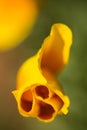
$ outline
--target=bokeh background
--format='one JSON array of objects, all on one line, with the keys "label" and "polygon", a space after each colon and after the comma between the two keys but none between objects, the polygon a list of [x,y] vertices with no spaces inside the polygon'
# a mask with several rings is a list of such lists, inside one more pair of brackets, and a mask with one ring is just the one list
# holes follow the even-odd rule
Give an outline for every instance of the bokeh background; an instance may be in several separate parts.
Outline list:
[{"label": "bokeh background", "polygon": [[[39,1],[39,6],[41,6],[41,11],[40,9],[39,15],[30,35],[23,41],[23,43],[14,49],[6,52],[0,52],[0,130],[36,130],[34,129],[41,130],[86,130],[87,128],[87,73],[86,75],[87,69],[87,1],[85,0],[43,0],[44,5],[42,6],[42,5],[40,0]],[[29,118],[25,118],[18,114],[17,105],[11,92],[11,91],[15,89],[16,83],[16,75],[19,68],[22,63],[28,58],[36,53],[40,47],[45,37],[49,34],[52,23],[53,24],[59,22],[64,23],[68,25],[72,30],[73,32],[73,44],[71,49],[69,62],[65,69],[62,72],[58,77],[59,82],[62,84],[63,89],[64,89],[66,94],[70,97],[71,103],[69,112],[67,116],[57,116],[53,122],[49,123],[45,123],[41,122],[36,119]]]}]

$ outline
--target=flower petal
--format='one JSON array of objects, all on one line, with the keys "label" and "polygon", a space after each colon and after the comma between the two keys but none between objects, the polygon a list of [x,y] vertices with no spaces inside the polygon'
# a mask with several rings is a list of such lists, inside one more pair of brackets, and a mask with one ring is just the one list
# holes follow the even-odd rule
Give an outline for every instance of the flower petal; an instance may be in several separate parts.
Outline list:
[{"label": "flower petal", "polygon": [[24,88],[22,88],[18,90],[12,92],[14,95],[16,99],[18,105],[18,109],[21,115],[25,116],[26,117],[35,117],[40,120],[45,122],[49,122],[53,120],[58,113],[58,115],[61,114],[67,114],[69,105],[70,105],[69,98],[63,94],[60,90],[61,89],[57,89],[61,86],[56,85],[51,83],[52,84],[46,83],[48,84],[41,85],[37,85],[31,86]]},{"label": "flower petal", "polygon": [[70,49],[72,41],[72,33],[71,31],[66,25],[62,24],[54,24],[52,27],[50,35],[45,39],[41,49],[41,54],[40,65],[42,69],[44,68],[48,70],[54,74],[56,74],[60,72],[67,63],[68,61]]},{"label": "flower petal", "polygon": [[26,61],[23,64],[20,68],[18,72],[17,79],[17,86],[16,90],[12,92],[16,99],[18,105],[18,109],[21,115],[29,117],[35,117],[40,120],[45,122],[49,122],[53,120],[54,119],[56,115],[63,114],[67,114],[70,103],[69,99],[64,93],[60,85],[56,79],[55,74],[57,74],[64,66],[68,61],[69,54],[71,42],[71,37],[72,37],[70,29],[65,25],[61,24],[57,24],[53,25],[50,36],[48,36],[44,43],[44,44],[41,49],[40,49],[36,55],[30,58]]},{"label": "flower petal", "polygon": [[[67,114],[69,105],[70,103],[69,98],[66,96],[64,94],[61,87],[58,83],[54,77],[54,75],[48,71],[46,70],[44,70],[44,76],[39,66],[39,59],[40,53],[36,53],[38,54],[24,62],[22,66],[20,68],[17,77],[17,88],[16,90],[12,92],[16,99],[18,105],[18,109],[21,115],[28,117],[35,117],[42,121],[47,122],[49,122],[53,120],[57,114]],[[50,110],[51,108],[52,110],[51,112]],[[48,112],[50,111],[50,115]],[[48,113],[48,116],[47,114]]]}]

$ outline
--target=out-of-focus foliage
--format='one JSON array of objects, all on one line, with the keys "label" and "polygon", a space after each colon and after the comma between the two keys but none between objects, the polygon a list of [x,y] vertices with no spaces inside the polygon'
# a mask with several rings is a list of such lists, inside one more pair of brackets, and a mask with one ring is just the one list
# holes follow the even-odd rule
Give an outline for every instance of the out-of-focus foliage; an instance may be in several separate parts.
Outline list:
[{"label": "out-of-focus foliage", "polygon": [[[0,109],[0,129],[3,130],[8,130],[6,129],[13,130],[24,130],[24,129],[28,130],[32,130],[36,129],[41,130],[49,130],[47,129],[54,130],[83,130],[87,129],[87,112],[86,114],[87,106],[87,78],[86,74],[87,70],[87,28],[87,4],[86,0],[65,0],[67,1],[61,0],[45,0],[44,6],[40,13],[40,14],[30,36],[23,41],[24,44],[22,44],[18,47],[11,51],[4,53],[0,53],[0,104],[1,102]],[[72,29],[73,33],[73,47],[72,45],[70,56],[69,63],[58,79],[69,96],[71,101],[70,111],[68,115],[66,116],[59,116],[52,122],[48,124],[43,123],[36,120],[37,119],[25,118],[21,117],[18,112],[16,104],[12,95],[11,92],[15,87],[16,86],[16,82],[15,78],[17,73],[17,71],[22,63],[28,58],[37,52],[38,49],[41,45],[43,40],[49,33],[50,28],[52,24],[57,22],[61,22],[67,24]]]}]

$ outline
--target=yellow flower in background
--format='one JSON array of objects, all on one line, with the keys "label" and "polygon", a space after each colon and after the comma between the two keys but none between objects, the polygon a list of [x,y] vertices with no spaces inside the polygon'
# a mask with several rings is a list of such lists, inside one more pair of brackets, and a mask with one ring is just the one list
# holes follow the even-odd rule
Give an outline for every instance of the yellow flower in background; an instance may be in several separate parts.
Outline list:
[{"label": "yellow flower in background", "polygon": [[38,9],[36,0],[0,0],[0,51],[5,51],[15,47],[19,44],[20,44],[22,40],[26,37],[31,30],[31,29],[34,24],[38,14]]},{"label": "yellow flower in background", "polygon": [[12,92],[16,99],[18,105],[18,109],[21,115],[25,116],[26,117],[34,117],[40,120],[45,122],[49,122],[53,120],[56,115],[65,114],[69,113],[68,112],[68,108],[70,104],[70,102],[68,96],[65,95],[61,87],[56,78],[57,74],[62,70],[67,63],[68,61],[70,49],[72,42],[72,33],[70,29],[65,25],[60,23],[61,24],[54,24],[52,27],[50,35],[45,39],[41,49],[39,50],[37,54],[26,61],[23,64],[20,68],[17,77],[17,89]]}]

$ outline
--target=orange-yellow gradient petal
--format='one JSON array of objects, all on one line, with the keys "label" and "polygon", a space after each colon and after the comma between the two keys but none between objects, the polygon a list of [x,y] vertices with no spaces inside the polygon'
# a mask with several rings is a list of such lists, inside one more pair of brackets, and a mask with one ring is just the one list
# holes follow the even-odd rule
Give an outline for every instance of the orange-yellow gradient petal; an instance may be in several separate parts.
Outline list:
[{"label": "orange-yellow gradient petal", "polygon": [[[70,102],[68,96],[65,95],[62,89],[62,88],[56,78],[56,76],[55,74],[61,70],[67,62],[68,61],[69,53],[70,48],[72,39],[72,34],[70,30],[66,25],[62,24],[54,24],[52,27],[51,33],[44,42],[44,43],[41,48],[36,55],[26,60],[20,68],[17,75],[17,83],[16,90],[15,90],[12,92],[17,102],[18,108],[20,114],[26,117],[34,117],[44,122],[48,122],[52,121],[55,117],[57,115],[65,114],[65,116],[68,112],[68,108],[70,104]],[[45,60],[46,58],[47,62]],[[53,52],[52,50],[53,48]],[[59,57],[60,55],[60,59]],[[51,61],[52,59],[52,63]]]},{"label": "orange-yellow gradient petal", "polygon": [[41,60],[41,67],[44,68],[48,69],[50,71],[54,74],[58,74],[64,67],[67,63],[68,62],[70,49],[72,42],[72,33],[69,27],[64,24],[54,24],[52,27],[50,34],[44,41],[42,48],[42,52],[40,53],[42,53]]},{"label": "orange-yellow gradient petal", "polygon": [[29,34],[32,28],[33,24],[34,24],[38,14],[38,9],[37,5],[36,0],[0,0],[0,51],[5,51],[15,47],[19,44],[20,44],[23,39]]}]

